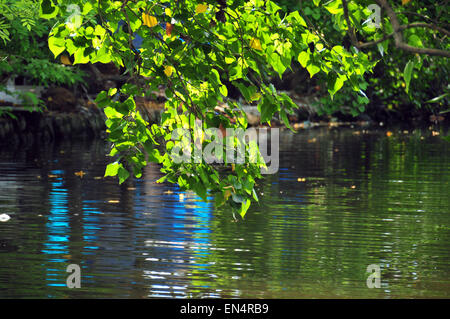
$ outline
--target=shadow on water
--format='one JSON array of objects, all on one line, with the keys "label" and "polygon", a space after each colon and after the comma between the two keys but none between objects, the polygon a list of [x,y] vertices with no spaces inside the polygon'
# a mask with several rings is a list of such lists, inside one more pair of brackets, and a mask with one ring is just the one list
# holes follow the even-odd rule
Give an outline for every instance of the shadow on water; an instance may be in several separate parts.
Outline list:
[{"label": "shadow on water", "polygon": [[[39,298],[95,297],[136,298],[160,297],[181,298],[191,297],[308,298],[351,298],[450,297],[450,204],[449,193],[450,167],[450,148],[448,143],[426,132],[416,131],[387,137],[384,132],[318,129],[297,134],[283,133],[280,137],[280,171],[259,183],[258,190],[261,202],[251,207],[244,221],[234,222],[230,212],[214,207],[213,201],[203,202],[192,193],[180,191],[176,186],[154,183],[161,176],[156,166],[147,166],[143,178],[128,181],[121,186],[112,178],[102,179],[109,149],[106,142],[99,140],[35,146],[28,148],[0,150],[0,212],[12,216],[8,222],[0,222],[0,297]],[[81,289],[66,288],[66,267],[73,263],[81,266]],[[368,264],[379,264],[381,268],[381,288],[367,289]]]}]

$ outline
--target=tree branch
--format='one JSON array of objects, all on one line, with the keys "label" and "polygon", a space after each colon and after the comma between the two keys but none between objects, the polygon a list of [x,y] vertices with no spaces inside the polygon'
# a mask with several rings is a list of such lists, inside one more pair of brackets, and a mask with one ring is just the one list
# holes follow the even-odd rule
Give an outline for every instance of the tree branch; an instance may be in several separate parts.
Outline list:
[{"label": "tree branch", "polygon": [[396,14],[386,0],[375,0],[379,5],[385,9],[394,31],[390,34],[386,35],[382,38],[378,40],[364,43],[357,40],[356,35],[351,23],[348,10],[348,5],[347,0],[342,0],[344,15],[348,29],[347,31],[354,46],[360,49],[375,45],[393,37],[395,45],[398,48],[413,53],[446,57],[450,57],[450,52],[444,50],[428,48],[420,48],[412,46],[404,42],[403,39],[402,31],[411,28],[426,28],[434,30],[444,34],[450,37],[450,32],[447,30],[434,24],[422,23],[413,23],[405,25],[401,25]]},{"label": "tree branch", "polygon": [[375,0],[378,4],[386,10],[386,13],[390,19],[392,26],[394,30],[394,34],[393,35],[396,47],[403,50],[414,53],[439,56],[450,57],[450,52],[442,50],[437,49],[425,48],[418,48],[407,44],[403,41],[402,32],[402,27],[399,22],[397,16],[394,11],[388,3],[387,0]]}]

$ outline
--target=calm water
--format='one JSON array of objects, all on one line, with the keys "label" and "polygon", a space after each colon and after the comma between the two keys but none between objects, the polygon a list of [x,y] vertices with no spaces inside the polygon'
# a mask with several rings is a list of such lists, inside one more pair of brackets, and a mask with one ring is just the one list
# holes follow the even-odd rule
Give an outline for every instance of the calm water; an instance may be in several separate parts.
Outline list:
[{"label": "calm water", "polygon": [[[450,144],[427,132],[394,133],[390,138],[382,131],[364,132],[346,129],[333,130],[317,129],[305,133],[281,135],[280,172],[261,182],[258,189],[261,203],[250,208],[245,221],[234,222],[230,212],[215,208],[213,202],[204,203],[191,193],[181,192],[172,185],[153,183],[160,175],[156,167],[147,167],[143,179],[130,181],[120,187],[114,179],[101,179],[107,161],[108,145],[102,141],[76,142],[25,148],[1,148],[0,153],[0,212],[12,216],[8,222],[0,222],[0,298],[41,298],[93,297],[138,298],[160,297],[179,298],[193,297],[254,298],[351,298],[450,297]],[[66,288],[66,267],[72,263],[81,265],[81,289]],[[368,264],[379,264],[381,268],[381,289],[367,289]],[[74,174],[80,171],[86,172],[83,178]]]}]

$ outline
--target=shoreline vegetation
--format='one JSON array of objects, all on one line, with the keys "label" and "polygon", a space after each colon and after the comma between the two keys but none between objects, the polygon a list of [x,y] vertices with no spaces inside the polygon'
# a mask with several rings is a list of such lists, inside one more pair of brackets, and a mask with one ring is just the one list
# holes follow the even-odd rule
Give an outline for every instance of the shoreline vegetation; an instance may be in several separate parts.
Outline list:
[{"label": "shoreline vegetation", "polygon": [[[102,109],[97,106],[92,96],[86,94],[77,96],[67,88],[58,87],[44,90],[42,96],[46,106],[42,111],[21,105],[7,106],[8,102],[0,101],[0,145],[6,145],[23,141],[32,141],[36,139],[45,142],[55,140],[99,137],[106,138],[105,114]],[[380,107],[376,110],[370,109],[354,117],[339,111],[332,115],[320,115],[317,110],[318,97],[313,95],[302,97],[294,92],[283,92],[289,95],[298,106],[295,114],[289,116],[289,121],[293,130],[297,132],[318,127],[351,127],[356,129],[385,128],[397,127],[408,128],[427,128],[431,130],[439,130],[439,127],[448,127],[450,122],[449,113],[433,115],[425,109],[418,110],[406,117],[401,117],[395,112],[390,112],[385,107]],[[137,108],[143,117],[150,125],[158,122],[164,109],[165,100],[164,91],[162,88],[159,93],[155,91],[152,98],[136,97],[136,104]],[[246,114],[249,127],[269,127],[260,123],[260,115],[255,105],[243,105],[242,107]],[[284,127],[282,120],[275,117],[271,123],[272,127]],[[228,106],[226,102],[218,105],[216,111],[223,114]]]},{"label": "shoreline vegetation", "polygon": [[[0,146],[34,141],[49,142],[54,140],[88,138],[99,138],[106,139],[107,135],[105,123],[106,117],[102,109],[97,107],[95,103],[89,100],[85,101],[78,98],[78,104],[71,109],[67,109],[67,105],[53,105],[52,109],[40,111],[17,105],[10,107],[0,106],[0,111],[7,111],[0,118]],[[435,115],[425,112],[418,112],[408,119],[398,118],[394,113],[390,116],[380,108],[380,113],[371,116],[365,112],[356,117],[351,117],[344,114],[326,115],[319,115],[312,104],[315,97],[308,97],[301,99],[291,98],[299,107],[296,114],[289,116],[289,121],[294,132],[323,127],[335,128],[342,127],[354,128],[355,132],[361,129],[394,129],[399,127],[403,129],[421,129],[425,128],[436,133],[442,127],[448,127],[450,122],[447,114]],[[158,122],[164,109],[164,101],[141,98],[136,100],[137,108],[143,117],[150,125]],[[258,111],[256,106],[242,105],[247,117],[249,127],[268,127],[267,124],[261,125]],[[270,126],[285,129],[281,119],[274,119]],[[225,102],[215,109],[219,112],[223,112],[228,106]]]},{"label": "shoreline vegetation", "polygon": [[[18,92],[24,87],[28,90],[38,92],[42,103],[46,107],[29,107],[22,104],[0,99],[0,145],[36,140],[43,141],[99,137],[107,138],[105,122],[107,118],[102,108],[98,107],[94,100],[98,93],[103,90],[121,86],[130,79],[119,74],[119,70],[112,65],[95,64],[84,67],[86,86],[79,85],[72,88],[52,86],[48,88],[25,86],[16,86]],[[308,88],[304,94],[291,88],[298,87],[299,75],[292,74],[285,82],[274,81],[275,86],[279,93],[286,93],[298,107],[288,118],[293,130],[298,131],[319,127],[325,127],[386,128],[394,127],[411,128],[426,128],[439,131],[439,127],[448,127],[450,122],[449,112],[440,114],[434,114],[427,108],[416,109],[411,106],[411,111],[405,114],[390,109],[382,104],[377,107],[367,107],[365,111],[356,116],[347,113],[345,105],[340,106],[338,111],[332,114],[320,114],[321,105],[318,87]],[[160,121],[166,100],[165,90],[162,86],[159,91],[153,92],[146,97],[135,97],[137,109],[150,125]],[[226,99],[230,102],[239,102],[246,114],[249,127],[267,127],[268,123],[261,125],[260,114],[256,105],[243,104],[245,101],[237,88],[229,85],[230,98]],[[226,114],[225,110],[229,107],[226,100],[215,108],[217,113]],[[284,127],[282,119],[274,118],[271,123],[272,127]]]},{"label": "shoreline vegetation", "polygon": [[[326,1],[299,2],[298,6],[285,6],[284,1],[261,0],[185,1],[182,6],[174,6],[172,1],[162,0],[149,3],[145,1],[41,0],[25,0],[19,4],[11,0],[3,0],[3,21],[8,21],[0,46],[0,91],[10,91],[18,85],[36,85],[40,95],[20,90],[18,97],[43,111],[39,116],[26,118],[24,111],[5,111],[13,123],[3,124],[2,143],[10,142],[10,131],[31,139],[41,136],[44,140],[80,136],[104,135],[111,144],[110,157],[105,176],[117,176],[120,185],[131,176],[139,178],[148,163],[161,164],[160,171],[166,175],[157,181],[178,184],[184,190],[192,190],[205,201],[208,192],[214,194],[217,206],[223,205],[243,218],[252,202],[258,202],[254,187],[265,165],[259,157],[258,162],[224,168],[204,162],[195,164],[171,161],[169,155],[183,143],[192,149],[197,141],[191,139],[173,140],[179,129],[193,128],[199,119],[206,129],[245,129],[250,125],[284,126],[298,131],[325,125],[332,127],[343,125],[386,128],[395,125],[427,126],[446,140],[450,139],[443,130],[448,124],[449,84],[447,15],[430,3],[406,2],[391,4],[384,0],[376,0],[378,13],[373,13],[366,2]],[[404,14],[404,9],[419,14],[412,17]],[[231,143],[240,144],[236,136],[230,135]],[[242,144],[249,153],[250,144]],[[213,142],[207,137],[201,143]]]}]

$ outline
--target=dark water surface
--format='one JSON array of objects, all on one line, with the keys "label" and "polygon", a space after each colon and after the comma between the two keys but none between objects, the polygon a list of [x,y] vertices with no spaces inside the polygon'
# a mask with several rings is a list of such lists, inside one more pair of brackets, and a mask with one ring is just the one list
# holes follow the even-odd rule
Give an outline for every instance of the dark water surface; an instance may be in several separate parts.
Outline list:
[{"label": "dark water surface", "polygon": [[[8,222],[0,222],[0,298],[59,298],[76,297],[80,298],[217,297],[258,298],[349,298],[450,297],[450,144],[427,132],[394,133],[390,138],[382,131],[364,132],[346,129],[317,129],[298,134],[281,134],[280,173],[268,177],[259,186],[260,204],[251,206],[245,221],[234,222],[230,212],[215,208],[213,202],[204,203],[191,193],[180,192],[176,186],[154,183],[160,175],[156,167],[147,167],[142,180],[133,180],[120,186],[115,179],[101,179],[107,161],[108,145],[102,141],[74,142],[27,148],[1,148],[0,153],[0,212],[12,216]],[[66,266],[78,263],[81,267],[81,289],[66,288]],[[381,288],[368,289],[366,285],[368,264],[381,265]],[[81,171],[85,173],[83,177],[74,174]]]}]

